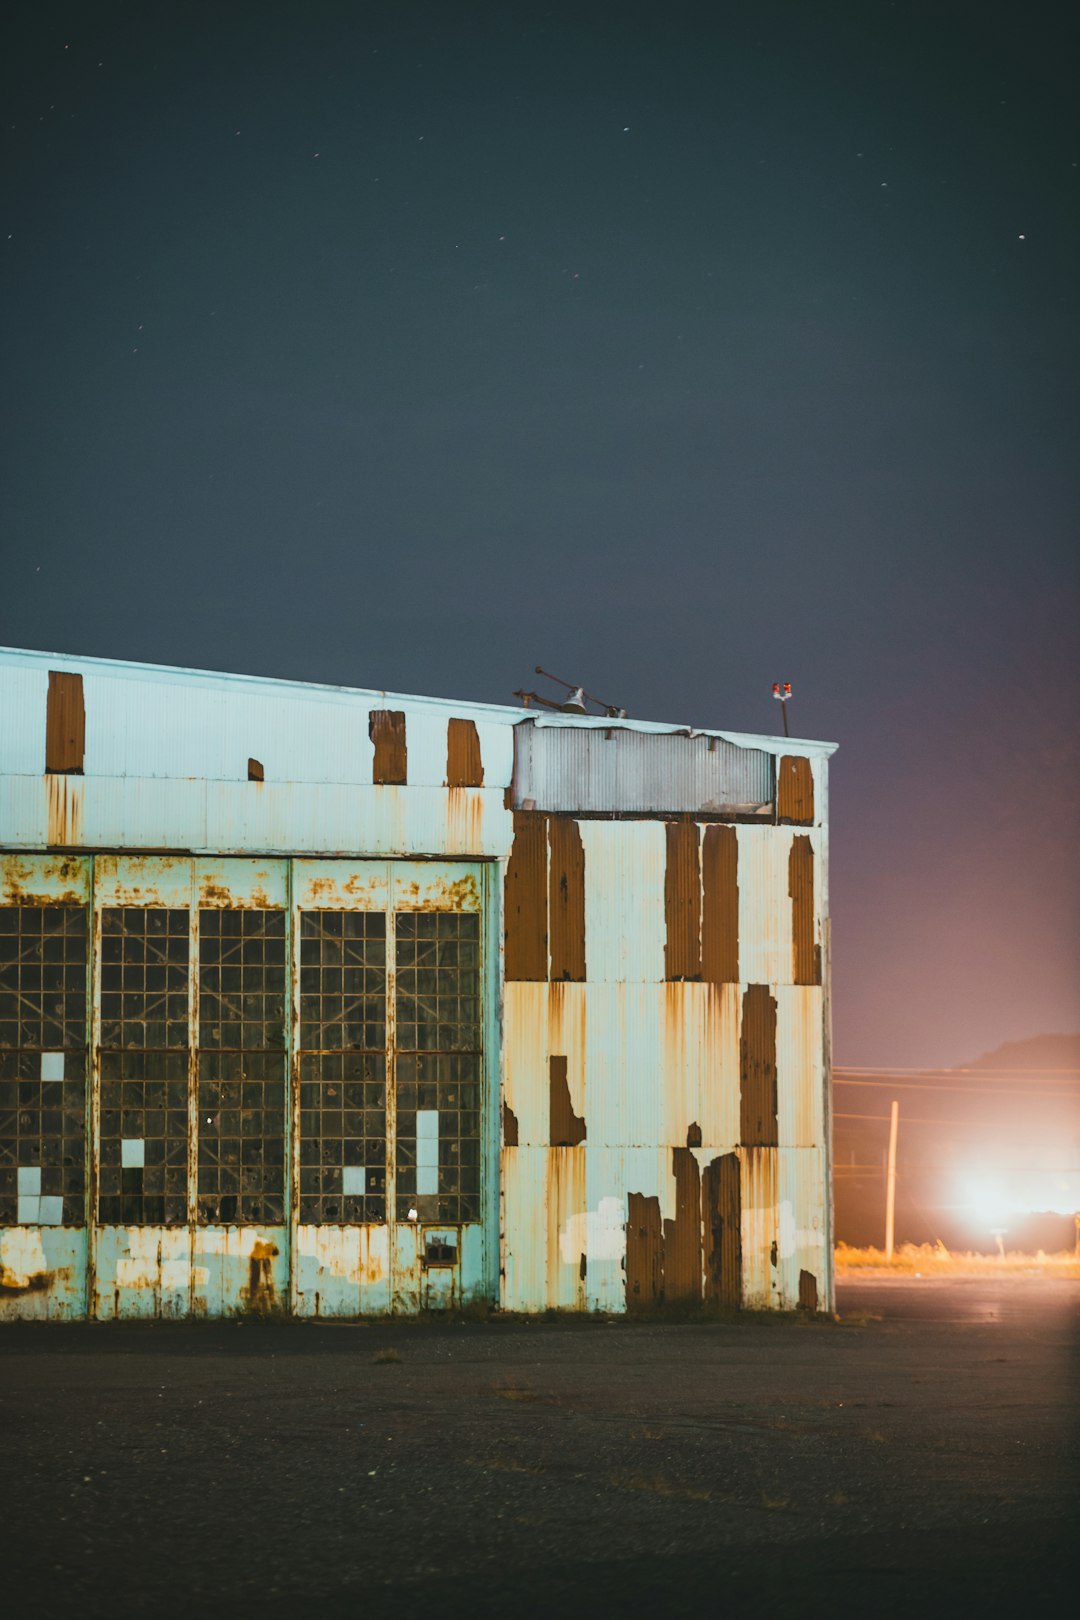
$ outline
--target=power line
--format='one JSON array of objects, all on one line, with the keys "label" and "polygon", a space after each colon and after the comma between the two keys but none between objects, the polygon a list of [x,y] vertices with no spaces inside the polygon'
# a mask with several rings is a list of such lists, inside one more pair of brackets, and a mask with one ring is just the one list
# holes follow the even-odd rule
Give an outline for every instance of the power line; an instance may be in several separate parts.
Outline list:
[{"label": "power line", "polygon": [[1050,1068],[1044,1069],[998,1068],[970,1066],[957,1066],[937,1068],[911,1068],[881,1065],[860,1066],[848,1065],[834,1065],[839,1072],[854,1074],[883,1075],[913,1075],[950,1077],[971,1074],[984,1077],[999,1075],[1003,1077],[1042,1076],[1069,1076],[1080,1077],[1080,1068]]},{"label": "power line", "polygon": [[1067,1101],[1080,1094],[1076,1091],[1042,1089],[1038,1087],[1009,1087],[1005,1086],[985,1087],[973,1085],[967,1086],[929,1085],[908,1081],[888,1079],[857,1079],[839,1075],[833,1070],[833,1085],[882,1089],[894,1089],[913,1090],[935,1095],[950,1092],[966,1095],[1012,1096],[1054,1098]]}]

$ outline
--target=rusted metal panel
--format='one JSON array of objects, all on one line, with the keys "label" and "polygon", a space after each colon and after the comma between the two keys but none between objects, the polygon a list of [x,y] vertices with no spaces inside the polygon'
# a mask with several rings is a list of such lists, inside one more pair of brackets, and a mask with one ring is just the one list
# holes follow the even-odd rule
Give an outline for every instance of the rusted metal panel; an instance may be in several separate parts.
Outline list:
[{"label": "rusted metal panel", "polygon": [[686,1147],[673,1147],[672,1152],[672,1172],[675,1183],[675,1212],[673,1218],[664,1222],[664,1294],[666,1303],[699,1301],[702,1295],[702,1203],[699,1165],[693,1151]]},{"label": "rusted metal panel", "polygon": [[256,758],[249,756],[248,761],[247,772],[248,780],[257,783],[263,783],[265,779],[265,770],[261,761]]},{"label": "rusted metal panel", "polygon": [[506,981],[529,981],[546,980],[548,976],[548,930],[547,907],[548,881],[548,843],[546,818],[527,812],[514,812],[514,839],[507,868],[504,892],[505,973]]},{"label": "rusted metal panel", "polygon": [[707,1302],[729,1308],[738,1308],[742,1302],[742,1250],[741,1173],[738,1155],[733,1151],[713,1157],[705,1167],[702,1177],[702,1211],[704,1234],[704,1296]]},{"label": "rusted metal panel", "polygon": [[24,853],[0,855],[0,905],[58,904],[69,905],[84,905],[89,902],[91,861],[85,857],[70,855],[39,855]]},{"label": "rusted metal panel", "polygon": [[777,814],[780,822],[801,825],[812,825],[815,819],[814,806],[814,782],[812,762],[807,756],[784,754],[779,761],[777,771]]},{"label": "rusted metal panel", "polygon": [[663,1225],[658,1197],[632,1192],[628,1196],[628,1211],[626,1235],[626,1307],[628,1311],[653,1309],[662,1302],[664,1287],[663,1260]]},{"label": "rusted metal panel", "polygon": [[271,1315],[289,1309],[289,1235],[285,1227],[198,1227],[193,1232],[190,1314],[202,1316],[238,1314]]},{"label": "rusted metal panel", "polygon": [[528,1312],[545,1308],[548,1295],[548,1230],[544,1213],[548,1189],[548,1148],[524,1146],[502,1150],[500,1170],[502,1198],[501,1301],[507,1310]]},{"label": "rusted metal panel", "polygon": [[484,785],[484,771],[482,762],[479,736],[475,722],[469,719],[451,717],[447,723],[446,785],[451,788],[479,787]]},{"label": "rusted metal panel", "polygon": [[813,1314],[818,1310],[818,1286],[815,1274],[806,1270],[800,1270],[799,1279],[799,1295],[798,1302],[799,1308]]},{"label": "rusted metal panel", "polygon": [[82,773],[84,766],[85,742],[85,710],[82,674],[49,670],[46,729],[46,773]]},{"label": "rusted metal panel", "polygon": [[87,1235],[86,1229],[36,1226],[0,1228],[0,1322],[11,1320],[73,1320],[84,1316],[86,1307]]},{"label": "rusted metal panel", "polygon": [[549,1142],[552,1147],[575,1147],[586,1140],[586,1123],[584,1117],[575,1114],[572,1106],[567,1078],[567,1059],[565,1055],[551,1054],[549,1058]]},{"label": "rusted metal panel", "polygon": [[748,985],[743,995],[740,1041],[740,1143],[744,1146],[777,1146],[778,1137],[777,1055],[776,1050],[777,1002],[767,985]]},{"label": "rusted metal panel", "polygon": [[[687,982],[666,984],[661,989],[659,1069],[657,1083],[662,1093],[663,1111],[662,1141],[670,1146],[688,1142],[687,1131],[695,1124],[705,1145],[733,1145],[738,1141],[740,1112],[739,986]],[[654,989],[642,987],[641,995],[647,1003],[657,994]]]},{"label": "rusted metal panel", "polygon": [[702,977],[707,981],[718,984],[737,984],[740,980],[739,947],[738,833],[734,827],[712,824],[704,828],[702,847],[702,888],[703,892],[701,937]]},{"label": "rusted metal panel", "polygon": [[406,719],[404,711],[371,710],[369,718],[369,735],[374,746],[373,783],[381,785],[404,785],[407,781],[407,756]]},{"label": "rusted metal panel", "polygon": [[549,900],[550,979],[583,982],[586,977],[585,882],[584,852],[577,824],[568,818],[554,817],[549,820]]},{"label": "rusted metal panel", "polygon": [[697,980],[701,978],[701,898],[699,828],[694,822],[671,822],[666,825],[665,917],[666,921],[665,978],[669,980]]},{"label": "rusted metal panel", "polygon": [[792,944],[793,982],[797,985],[817,985],[821,983],[821,951],[817,939],[817,923],[814,887],[814,853],[810,836],[796,834],[792,839],[789,861],[789,893],[792,903]]},{"label": "rusted metal panel", "polygon": [[348,1317],[387,1314],[391,1306],[389,1243],[388,1227],[299,1225],[294,1239],[295,1269],[295,1308],[298,1315],[310,1317]]},{"label": "rusted metal panel", "polygon": [[771,814],[773,794],[773,756],[765,749],[738,746],[721,736],[619,724],[563,724],[546,721],[523,723],[515,728],[513,807],[572,814],[623,813],[646,814]]}]

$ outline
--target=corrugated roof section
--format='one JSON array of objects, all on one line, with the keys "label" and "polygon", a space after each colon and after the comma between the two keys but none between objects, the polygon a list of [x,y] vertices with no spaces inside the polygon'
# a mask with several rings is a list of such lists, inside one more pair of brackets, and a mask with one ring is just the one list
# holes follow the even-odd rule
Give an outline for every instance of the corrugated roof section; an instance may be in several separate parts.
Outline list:
[{"label": "corrugated roof section", "polygon": [[719,736],[685,732],[649,733],[619,725],[603,728],[520,724],[515,728],[514,807],[580,814],[611,812],[628,813],[769,814],[773,804],[774,755],[763,749],[740,747]]}]

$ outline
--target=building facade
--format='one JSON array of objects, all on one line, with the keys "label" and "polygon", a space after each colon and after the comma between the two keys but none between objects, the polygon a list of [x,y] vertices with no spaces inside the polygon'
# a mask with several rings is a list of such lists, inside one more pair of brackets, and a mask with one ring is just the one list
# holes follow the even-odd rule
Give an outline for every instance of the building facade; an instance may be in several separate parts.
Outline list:
[{"label": "building facade", "polygon": [[9,650],[0,654],[0,1319],[208,1315],[277,1309],[311,1317],[421,1311],[485,1300],[504,1309],[629,1311],[693,1305],[831,1309],[827,745]]}]

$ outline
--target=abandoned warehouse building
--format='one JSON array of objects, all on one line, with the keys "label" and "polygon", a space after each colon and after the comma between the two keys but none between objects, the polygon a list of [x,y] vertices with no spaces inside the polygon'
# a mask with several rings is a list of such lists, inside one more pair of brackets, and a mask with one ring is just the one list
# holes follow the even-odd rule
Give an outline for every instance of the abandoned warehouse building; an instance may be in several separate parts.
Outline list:
[{"label": "abandoned warehouse building", "polygon": [[310,1317],[420,1311],[483,1301],[502,1309],[616,1312],[705,1305],[831,1310],[827,769],[830,744],[19,651],[0,651],[0,1317],[211,1316],[273,1309]]}]

